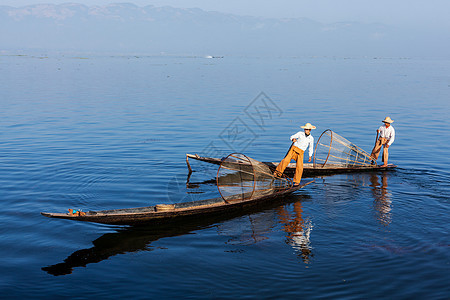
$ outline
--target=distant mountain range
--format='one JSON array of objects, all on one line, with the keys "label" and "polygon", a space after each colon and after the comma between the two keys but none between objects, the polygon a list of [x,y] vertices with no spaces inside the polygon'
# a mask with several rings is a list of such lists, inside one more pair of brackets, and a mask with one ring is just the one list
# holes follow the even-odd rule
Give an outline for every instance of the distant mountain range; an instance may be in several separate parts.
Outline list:
[{"label": "distant mountain range", "polygon": [[104,6],[88,6],[71,3],[62,5],[42,4],[17,8],[6,6],[0,6],[0,50],[39,49],[70,51],[134,52],[154,54],[161,53],[195,55],[276,55],[381,56],[403,56],[416,55],[418,48],[413,46],[414,35],[382,24],[367,24],[352,22],[325,24],[307,19],[277,19],[243,16],[192,9],[148,6],[140,7],[133,4],[112,4]]}]

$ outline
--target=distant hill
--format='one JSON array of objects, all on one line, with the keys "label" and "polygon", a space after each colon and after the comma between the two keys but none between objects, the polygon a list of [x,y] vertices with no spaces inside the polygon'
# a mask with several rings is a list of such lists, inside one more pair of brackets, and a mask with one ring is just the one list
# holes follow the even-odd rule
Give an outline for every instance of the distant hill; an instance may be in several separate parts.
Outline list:
[{"label": "distant hill", "polygon": [[79,51],[135,52],[203,55],[207,54],[222,55],[303,55],[372,56],[383,55],[406,56],[415,54],[409,42],[411,38],[395,29],[382,24],[366,24],[351,22],[324,24],[308,19],[276,19],[240,16],[197,9],[187,9],[149,6],[141,7],[131,4],[112,4],[104,6],[87,6],[73,3],[60,5],[44,4],[16,8],[0,5],[0,50],[23,49],[43,49]]}]

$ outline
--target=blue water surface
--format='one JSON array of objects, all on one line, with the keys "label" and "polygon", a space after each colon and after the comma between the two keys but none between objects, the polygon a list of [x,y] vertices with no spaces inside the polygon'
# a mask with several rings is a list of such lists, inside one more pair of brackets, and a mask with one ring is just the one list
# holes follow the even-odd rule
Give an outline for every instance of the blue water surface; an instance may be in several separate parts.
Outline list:
[{"label": "blue water surface", "polygon": [[[201,57],[45,54],[0,55],[0,124],[1,128],[0,159],[0,288],[3,297],[68,298],[339,298],[356,299],[377,297],[443,299],[450,297],[449,170],[450,61],[400,58],[278,57],[228,57],[213,59]],[[189,180],[195,184],[187,189],[186,152],[218,156],[238,151],[261,161],[280,161],[290,146],[289,136],[300,130],[299,126],[309,121],[318,128],[312,133],[317,139],[322,131],[330,128],[367,151],[373,147],[377,129],[386,116],[393,118],[397,136],[390,150],[389,162],[399,165],[396,171],[339,175],[317,178],[315,183],[278,203],[249,212],[199,220],[170,226],[121,227],[44,218],[39,212],[66,212],[68,208],[95,210],[135,207],[210,198],[219,196],[214,181],[218,167],[191,160],[194,171]],[[270,104],[270,109],[259,107],[261,103]]]}]

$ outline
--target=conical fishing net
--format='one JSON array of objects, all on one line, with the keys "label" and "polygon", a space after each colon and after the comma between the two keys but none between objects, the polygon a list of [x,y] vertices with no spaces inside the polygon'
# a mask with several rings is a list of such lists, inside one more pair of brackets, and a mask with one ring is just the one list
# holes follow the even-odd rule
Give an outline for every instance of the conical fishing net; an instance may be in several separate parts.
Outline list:
[{"label": "conical fishing net", "polygon": [[332,131],[328,129],[323,132],[317,141],[314,154],[314,168],[339,167],[357,167],[370,166],[372,161],[369,154],[346,139]]},{"label": "conical fishing net", "polygon": [[219,168],[217,176],[217,183],[218,189],[223,199],[228,202],[230,201],[245,200],[267,195],[292,187],[292,180],[284,176],[280,177],[274,177],[273,172],[267,165],[239,153],[234,153],[227,156],[222,162]]}]

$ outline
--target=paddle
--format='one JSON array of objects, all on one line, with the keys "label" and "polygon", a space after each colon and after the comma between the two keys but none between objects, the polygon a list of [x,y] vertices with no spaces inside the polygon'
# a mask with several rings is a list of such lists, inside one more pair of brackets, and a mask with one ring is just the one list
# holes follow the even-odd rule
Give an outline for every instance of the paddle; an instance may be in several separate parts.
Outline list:
[{"label": "paddle", "polygon": [[284,157],[286,157],[294,144],[294,143],[293,141],[290,147]]},{"label": "paddle", "polygon": [[[294,143],[293,141],[290,147],[285,155],[283,159],[286,158],[286,157],[294,144]],[[275,176],[280,176],[281,178],[282,173],[278,172],[279,171],[274,171],[274,176],[277,177]]]},{"label": "paddle", "polygon": [[[377,134],[376,136],[374,148],[376,145],[378,140],[379,132],[377,129]],[[372,162],[372,166],[373,165],[377,164],[376,160],[372,157],[372,153],[371,155],[372,160],[373,158]]]}]

